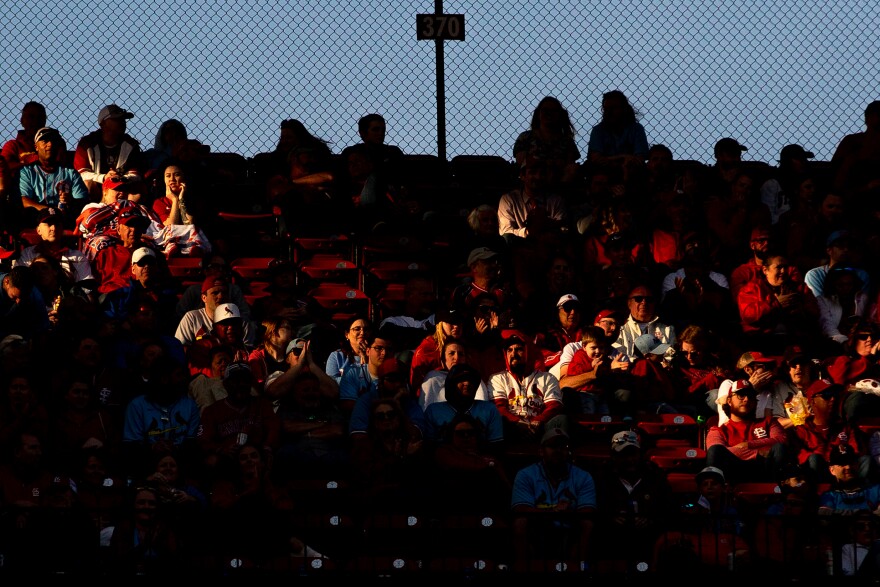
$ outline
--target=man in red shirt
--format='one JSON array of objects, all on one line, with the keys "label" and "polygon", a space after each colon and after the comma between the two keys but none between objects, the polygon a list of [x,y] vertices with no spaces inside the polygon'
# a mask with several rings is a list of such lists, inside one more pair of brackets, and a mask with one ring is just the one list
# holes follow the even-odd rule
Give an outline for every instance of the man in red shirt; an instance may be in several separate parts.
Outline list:
[{"label": "man in red shirt", "polygon": [[712,426],[707,433],[706,442],[707,451],[706,465],[720,468],[731,483],[746,481],[776,481],[788,458],[787,441],[785,430],[775,417],[768,415],[759,419],[756,414],[757,392],[747,380],[741,379],[733,383],[728,394],[719,393],[718,401],[729,419],[723,424]]}]

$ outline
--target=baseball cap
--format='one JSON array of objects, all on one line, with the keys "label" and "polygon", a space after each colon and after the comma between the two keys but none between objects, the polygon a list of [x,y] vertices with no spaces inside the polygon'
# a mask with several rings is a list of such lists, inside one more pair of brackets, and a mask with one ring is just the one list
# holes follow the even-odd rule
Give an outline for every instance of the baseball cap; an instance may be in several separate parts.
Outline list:
[{"label": "baseball cap", "polygon": [[776,364],[776,359],[765,356],[761,353],[756,351],[750,351],[742,354],[737,362],[736,367],[738,369],[742,369],[752,363],[759,363]]},{"label": "baseball cap", "polygon": [[240,311],[237,305],[233,303],[224,303],[217,306],[214,312],[214,323],[218,323],[232,319],[241,319]]},{"label": "baseball cap", "polygon": [[478,261],[482,260],[486,260],[497,256],[496,252],[486,247],[479,247],[472,250],[469,254],[467,261],[468,266],[472,265]]},{"label": "baseball cap", "polygon": [[58,225],[63,224],[64,220],[61,211],[54,207],[49,207],[39,212],[37,225],[43,223],[51,225],[52,224]]},{"label": "baseball cap", "polygon": [[826,246],[829,247],[838,241],[843,240],[849,240],[851,237],[849,230],[838,230],[831,232],[826,241]]},{"label": "baseball cap", "polygon": [[631,430],[624,430],[616,433],[612,436],[611,443],[611,447],[615,452],[619,452],[629,447],[633,447],[637,449],[641,448],[640,442],[637,433]]},{"label": "baseball cap", "polygon": [[817,395],[830,390],[833,393],[838,394],[843,391],[842,386],[827,380],[822,379],[818,379],[811,384],[806,390],[805,395],[808,399],[811,399]]},{"label": "baseball cap", "polygon": [[462,381],[469,381],[472,385],[477,386],[479,385],[482,379],[480,373],[473,367],[469,365],[461,363],[453,366],[448,373],[445,384],[447,386],[453,386]]},{"label": "baseball cap", "polygon": [[466,317],[463,312],[460,311],[453,307],[445,307],[437,310],[435,314],[435,323],[443,322],[460,325],[464,323]]},{"label": "baseball cap", "polygon": [[135,208],[128,208],[120,213],[118,216],[118,223],[126,226],[139,227],[145,230],[150,224],[150,219]]},{"label": "baseball cap", "polygon": [[99,127],[104,120],[112,118],[119,119],[130,119],[134,117],[134,114],[123,109],[115,104],[110,104],[101,109],[98,116],[98,123]]},{"label": "baseball cap", "polygon": [[831,449],[829,457],[829,465],[844,465],[851,464],[856,461],[858,456],[850,446],[846,444],[840,444]]},{"label": "baseball cap", "polygon": [[594,324],[599,322],[601,320],[608,318],[617,318],[617,314],[614,310],[608,309],[602,309],[596,316],[594,320]]},{"label": "baseball cap", "polygon": [[565,440],[567,444],[571,437],[561,428],[557,427],[552,427],[547,430],[543,435],[541,440],[541,444],[543,445],[555,439],[561,438]]},{"label": "baseball cap", "polygon": [[405,374],[401,365],[397,359],[392,357],[383,361],[376,371],[379,378],[388,379],[406,379]]},{"label": "baseball cap", "polygon": [[662,355],[669,349],[671,345],[662,342],[651,334],[644,334],[635,339],[635,346],[643,356],[650,354]]},{"label": "baseball cap", "polygon": [[557,304],[557,308],[560,308],[564,306],[568,303],[574,303],[580,305],[580,300],[576,295],[572,294],[565,294],[559,298]]},{"label": "baseball cap", "polygon": [[59,131],[56,129],[49,127],[42,127],[35,132],[34,143],[47,140],[51,140],[58,141],[63,140]]},{"label": "baseball cap", "polygon": [[136,249],[132,255],[131,262],[132,264],[136,264],[140,261],[146,257],[152,257],[155,261],[156,257],[155,252],[151,249],[147,247],[141,247]]},{"label": "baseball cap", "polygon": [[707,477],[713,476],[719,478],[722,483],[725,483],[726,481],[725,475],[721,469],[713,466],[705,466],[695,477],[695,481],[699,484]]},{"label": "baseball cap", "polygon": [[123,176],[117,175],[112,176],[106,176],[102,184],[103,189],[112,189],[118,191],[127,191],[126,188],[133,184]]},{"label": "baseball cap", "polygon": [[790,366],[797,363],[802,363],[810,358],[801,345],[789,345],[785,350],[783,354],[783,360],[786,365]]},{"label": "baseball cap", "polygon": [[790,144],[783,147],[780,153],[780,162],[789,159],[811,159],[815,156],[813,152],[807,151],[800,145],[796,144]]},{"label": "baseball cap", "polygon": [[714,152],[716,156],[720,153],[730,152],[739,153],[747,151],[748,149],[733,138],[725,137],[716,142],[714,148]]},{"label": "baseball cap", "polygon": [[875,379],[862,379],[847,387],[851,391],[858,391],[866,393],[872,393],[876,395],[880,395],[880,382]]},{"label": "baseball cap", "polygon": [[228,364],[224,371],[223,375],[223,379],[226,379],[234,375],[246,373],[248,376],[252,376],[252,370],[248,363],[239,361]]},{"label": "baseball cap", "polygon": [[521,331],[514,329],[504,329],[501,333],[502,348],[505,349],[513,344],[526,344],[527,337]]},{"label": "baseball cap", "polygon": [[305,346],[306,338],[295,338],[289,342],[287,346],[285,351],[285,355],[289,354],[295,350],[298,349],[302,350]]},{"label": "baseball cap", "polygon": [[222,276],[215,275],[207,277],[203,282],[201,286],[201,293],[204,294],[214,287],[224,287],[228,285],[227,280]]}]

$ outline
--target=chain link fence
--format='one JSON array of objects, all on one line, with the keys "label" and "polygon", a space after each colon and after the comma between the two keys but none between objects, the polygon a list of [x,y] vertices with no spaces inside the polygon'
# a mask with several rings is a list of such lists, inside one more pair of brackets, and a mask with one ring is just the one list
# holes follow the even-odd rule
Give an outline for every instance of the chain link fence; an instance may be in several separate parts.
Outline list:
[{"label": "chain link fence", "polygon": [[[864,106],[878,97],[880,3],[856,0],[827,3],[778,0],[737,0],[729,4],[704,0],[527,2],[444,2],[443,12],[465,15],[466,40],[444,42],[446,155],[492,154],[511,159],[515,136],[528,127],[532,112],[543,95],[555,95],[571,113],[581,154],[585,157],[590,128],[599,121],[601,95],[612,88],[624,91],[639,112],[650,142],[668,144],[676,158],[711,162],[713,142],[730,135],[749,148],[746,158],[775,164],[781,146],[798,142],[826,161],[845,134],[862,130]],[[133,4],[47,0],[39,3],[6,0],[3,11],[0,80],[0,119],[5,140],[15,136],[22,105],[31,99],[42,103],[72,149],[77,139],[95,128],[100,107],[114,102],[135,113],[128,130],[146,148],[151,147],[160,124],[171,117],[183,121],[190,135],[219,152],[234,152],[249,157],[275,147],[280,120],[296,117],[337,152],[358,141],[356,122],[364,113],[380,112],[388,119],[388,140],[409,153],[438,154],[437,57],[434,41],[416,40],[416,14],[435,12],[434,2],[422,1],[225,0],[209,3],[187,0]]]}]

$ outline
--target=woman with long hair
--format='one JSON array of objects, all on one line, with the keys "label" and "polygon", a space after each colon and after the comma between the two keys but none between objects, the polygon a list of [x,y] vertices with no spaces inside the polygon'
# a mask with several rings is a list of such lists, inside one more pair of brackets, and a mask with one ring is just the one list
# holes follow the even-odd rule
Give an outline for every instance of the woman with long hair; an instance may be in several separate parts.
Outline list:
[{"label": "woman with long hair", "polygon": [[602,94],[602,120],[593,126],[590,135],[588,150],[588,161],[595,163],[618,164],[622,166],[631,161],[644,162],[647,158],[649,147],[644,127],[638,120],[638,114],[625,94],[619,90],[613,90]]},{"label": "woman with long hair", "polygon": [[365,316],[356,315],[346,322],[343,331],[343,338],[339,348],[329,354],[325,364],[325,372],[339,384],[344,373],[351,365],[365,365],[367,360],[366,355],[368,345],[367,337],[373,328],[372,324]]},{"label": "woman with long hair", "polygon": [[576,132],[568,112],[557,98],[546,95],[538,104],[533,113],[529,130],[520,133],[514,145],[513,154],[519,169],[526,162],[526,158],[530,156],[549,161],[556,177],[551,179],[551,185],[566,184],[576,179],[578,168],[577,161],[581,156],[574,139]]},{"label": "woman with long hair", "polygon": [[289,342],[294,338],[290,321],[283,317],[277,315],[263,320],[260,329],[262,333],[260,344],[249,354],[248,361],[254,377],[254,381],[258,388],[262,388],[266,378],[270,374],[276,371],[287,371],[286,351]]},{"label": "woman with long hair", "polygon": [[436,313],[436,323],[434,333],[426,336],[415,350],[410,363],[410,384],[413,389],[419,388],[430,371],[443,368],[442,358],[442,351],[447,338],[461,338],[464,334],[462,313],[457,311],[441,310]]}]

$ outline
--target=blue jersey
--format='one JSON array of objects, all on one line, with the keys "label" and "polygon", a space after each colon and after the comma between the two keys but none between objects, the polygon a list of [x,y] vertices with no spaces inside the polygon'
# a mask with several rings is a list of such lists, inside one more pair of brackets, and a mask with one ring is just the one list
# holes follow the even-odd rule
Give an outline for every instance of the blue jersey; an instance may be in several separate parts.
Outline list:
[{"label": "blue jersey", "polygon": [[143,394],[132,399],[126,409],[124,420],[123,438],[124,442],[134,442],[150,445],[161,440],[171,441],[175,445],[180,445],[186,440],[196,438],[200,424],[200,413],[199,408],[195,401],[188,396],[183,396],[168,406],[161,406],[151,401]]},{"label": "blue jersey", "polygon": [[569,464],[569,474],[555,487],[550,483],[544,471],[543,464],[539,462],[528,466],[518,471],[514,479],[511,504],[513,508],[521,505],[541,509],[552,509],[562,504],[567,506],[560,509],[575,510],[586,508],[595,508],[597,504],[596,490],[593,478],[589,472],[574,465]]},{"label": "blue jersey", "polygon": [[[446,434],[446,428],[454,419],[459,412],[446,401],[430,403],[425,410],[425,439],[429,441],[442,442]],[[484,425],[484,442],[498,442],[503,440],[503,425],[500,413],[493,401],[475,400],[466,413]]]},{"label": "blue jersey", "polygon": [[20,195],[31,199],[41,204],[56,207],[59,203],[59,193],[63,191],[69,191],[73,199],[81,201],[73,207],[77,214],[89,198],[88,191],[79,173],[72,168],[60,167],[51,172],[44,171],[38,162],[20,168],[19,185]]}]

